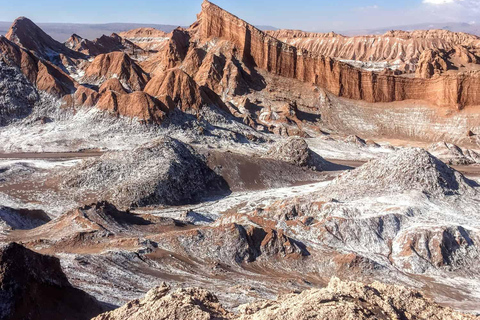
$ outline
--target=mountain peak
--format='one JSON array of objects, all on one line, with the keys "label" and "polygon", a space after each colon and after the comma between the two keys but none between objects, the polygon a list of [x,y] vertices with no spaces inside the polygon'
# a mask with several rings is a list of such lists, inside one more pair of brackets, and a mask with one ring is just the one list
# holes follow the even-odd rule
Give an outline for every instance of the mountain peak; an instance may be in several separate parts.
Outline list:
[{"label": "mountain peak", "polygon": [[15,19],[6,36],[10,41],[21,40],[28,32],[32,36],[40,36],[43,38],[48,38],[53,39],[49,36],[31,20],[26,17],[22,16]]},{"label": "mountain peak", "polygon": [[77,52],[71,50],[59,42],[55,40],[46,33],[31,20],[22,16],[15,20],[6,35],[6,38],[24,48],[33,52],[38,56],[44,59],[52,61],[52,56],[57,56],[61,53],[67,56],[75,58],[83,57],[83,55]]}]

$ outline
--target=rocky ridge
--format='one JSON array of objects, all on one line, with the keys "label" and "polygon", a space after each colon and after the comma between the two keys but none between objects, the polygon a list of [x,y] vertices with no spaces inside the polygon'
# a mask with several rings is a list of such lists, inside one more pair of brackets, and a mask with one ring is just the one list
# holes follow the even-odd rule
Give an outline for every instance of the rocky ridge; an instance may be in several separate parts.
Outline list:
[{"label": "rocky ridge", "polygon": [[16,68],[8,66],[7,64],[0,60],[0,126],[5,125],[16,119],[23,118],[29,115],[34,105],[40,98],[39,94],[36,89],[26,78],[23,74],[19,72]]},{"label": "rocky ridge", "polygon": [[[476,36],[463,33],[456,33],[445,30],[419,30],[410,32],[398,31],[391,31],[381,35],[373,35],[348,37],[334,33],[314,33],[297,30],[266,31],[271,36],[297,47],[326,56],[334,57],[351,63],[357,61],[367,62],[379,70],[390,68],[405,73],[414,73],[418,68],[424,52],[432,48],[447,52],[454,50],[461,50],[475,56],[480,44],[480,39]],[[477,61],[469,59],[464,62],[476,64]]]},{"label": "rocky ridge", "polygon": [[[204,41],[215,38],[225,39],[236,45],[243,60],[274,74],[289,78],[296,79],[323,87],[337,96],[370,102],[390,102],[406,100],[423,100],[441,106],[457,107],[462,108],[469,105],[479,105],[478,96],[473,89],[478,86],[480,77],[477,72],[443,76],[434,80],[416,79],[397,77],[392,74],[384,74],[362,71],[330,57],[315,54],[284,43],[266,34],[208,1],[204,1],[199,19],[199,28],[200,38]],[[421,91],[414,89],[422,87]]]}]

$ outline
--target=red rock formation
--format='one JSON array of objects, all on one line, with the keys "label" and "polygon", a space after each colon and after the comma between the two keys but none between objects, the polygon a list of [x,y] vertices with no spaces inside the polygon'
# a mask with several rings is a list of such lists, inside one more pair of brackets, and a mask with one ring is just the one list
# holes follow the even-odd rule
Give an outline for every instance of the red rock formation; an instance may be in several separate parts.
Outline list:
[{"label": "red rock formation", "polygon": [[128,93],[126,90],[117,78],[112,78],[106,81],[100,86],[99,91],[100,94],[104,93],[110,90],[119,93]]},{"label": "red rock formation", "polygon": [[431,78],[435,74],[439,74],[443,71],[448,70],[448,66],[449,64],[447,55],[445,51],[436,49],[428,49],[423,52],[420,57],[417,70],[416,71],[416,76],[422,78]]},{"label": "red rock formation", "polygon": [[122,37],[127,39],[144,38],[154,38],[167,37],[167,33],[163,31],[154,28],[148,27],[144,27],[142,28],[138,28],[123,32],[119,33],[118,35]]},{"label": "red rock formation", "polygon": [[20,68],[22,72],[27,78],[30,82],[35,83],[38,71],[37,63],[38,59],[31,53],[26,50],[21,48],[17,45],[7,39],[3,36],[0,36],[0,51],[7,63],[7,64],[16,66]]},{"label": "red rock formation", "polygon": [[75,92],[74,97],[74,104],[77,106],[95,106],[99,98],[99,93],[94,90],[89,88],[82,85],[80,85]]},{"label": "red rock formation", "polygon": [[119,51],[127,53],[131,55],[144,54],[145,51],[130,41],[121,37],[115,33],[110,36],[102,35],[102,36],[92,41],[84,39],[79,36],[75,34],[70,37],[65,43],[66,46],[76,51],[81,52],[88,55],[95,56],[100,54],[104,54],[112,52]]},{"label": "red rock formation", "polygon": [[415,66],[421,55],[426,50],[435,48],[442,50],[449,51],[458,46],[472,48],[480,48],[480,38],[476,36],[463,33],[457,33],[444,30],[420,30],[411,32],[397,31],[390,31],[383,35],[372,35],[349,37],[333,33],[314,33],[297,30],[278,30],[276,31],[266,31],[266,33],[282,41],[292,45],[300,49],[305,49],[310,52],[341,59],[363,61],[388,62],[395,67],[401,68],[407,71],[415,71]]},{"label": "red rock formation", "polygon": [[172,110],[177,107],[184,111],[188,109],[198,110],[204,104],[209,102],[209,98],[202,91],[191,77],[180,69],[171,69],[152,78],[145,88],[145,92],[164,102],[168,107],[168,109]]},{"label": "red rock formation", "polygon": [[190,42],[190,37],[189,33],[185,30],[181,28],[177,28],[169,35],[169,39],[165,46],[153,57],[141,64],[145,71],[153,75],[158,74],[168,69],[173,68],[177,66],[183,61],[187,54],[189,48]]},{"label": "red rock formation", "polygon": [[143,92],[135,92],[128,94],[123,94],[113,91],[106,91],[100,98],[97,104],[97,108],[110,112],[116,115],[125,116],[139,119],[148,123],[160,123],[166,115],[164,111],[167,111],[164,105],[147,94]]},{"label": "red rock formation", "polygon": [[47,61],[39,59],[30,52],[20,47],[2,36],[0,39],[0,51],[3,55],[5,61],[10,65],[18,66],[30,82],[36,85],[38,89],[59,97],[74,92],[76,84],[74,80],[58,67]]},{"label": "red rock formation", "polygon": [[92,63],[88,67],[85,72],[85,80],[91,82],[100,84],[111,78],[118,78],[128,90],[137,91],[143,90],[149,79],[148,74],[143,71],[128,55],[122,52],[113,52],[106,54],[102,54],[96,57]]},{"label": "red rock formation", "polygon": [[74,92],[76,84],[74,80],[59,68],[52,64],[48,62],[44,61],[38,61],[38,71],[36,81],[36,85],[38,89],[49,93],[56,96],[60,97]]},{"label": "red rock formation", "polygon": [[[438,48],[425,50],[420,57],[416,71],[416,76],[422,78],[430,78],[435,74],[440,74],[443,72],[450,70],[458,70],[471,63],[476,64],[480,61],[478,57],[467,49],[461,46],[454,46],[451,50],[447,51]],[[479,65],[477,69],[480,69]]]},{"label": "red rock formation", "polygon": [[72,49],[76,50],[73,48],[80,46],[84,41],[88,41],[88,40],[83,38],[80,36],[76,34],[72,34],[70,38],[66,41],[65,40],[64,45],[71,49]]},{"label": "red rock formation", "polygon": [[52,38],[30,20],[24,17],[17,18],[6,35],[6,38],[15,43],[23,47],[36,53],[40,57],[47,60],[53,61],[58,54],[63,54],[69,57],[77,59],[86,58],[83,54],[72,50]]},{"label": "red rock formation", "polygon": [[386,74],[381,74],[359,70],[346,64],[324,56],[313,54],[286,44],[268,35],[215,5],[205,0],[202,6],[202,11],[199,16],[199,31],[201,40],[205,42],[215,38],[225,39],[235,44],[239,53],[243,60],[274,74],[307,82],[323,87],[337,96],[371,102],[391,102],[411,99],[427,101],[440,106],[457,107],[472,105],[480,105],[480,72],[470,72],[453,75],[446,75],[433,79],[414,79]]},{"label": "red rock formation", "polygon": [[128,31],[119,33],[119,36],[130,41],[136,45],[144,50],[149,51],[159,51],[168,40],[170,35],[160,30],[153,28],[138,28]]}]

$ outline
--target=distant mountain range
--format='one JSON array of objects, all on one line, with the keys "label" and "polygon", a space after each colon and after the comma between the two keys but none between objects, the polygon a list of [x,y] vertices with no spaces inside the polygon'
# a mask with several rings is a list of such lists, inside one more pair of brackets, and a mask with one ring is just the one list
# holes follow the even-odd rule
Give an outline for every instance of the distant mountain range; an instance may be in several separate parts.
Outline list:
[{"label": "distant mountain range", "polygon": [[372,34],[383,34],[391,30],[405,30],[403,31],[419,30],[440,29],[447,30],[455,32],[463,32],[472,34],[480,36],[480,24],[474,24],[455,22],[449,23],[427,23],[406,25],[394,26],[372,29],[364,29],[350,30],[338,32],[344,35],[349,36],[361,35]]},{"label": "distant mountain range", "polygon": [[[64,42],[74,33],[79,35],[83,38],[90,39],[94,39],[103,35],[109,35],[113,33],[118,33],[142,27],[151,27],[169,33],[178,26],[172,25],[154,24],[136,23],[116,23],[94,24],[64,23],[38,23],[37,25],[57,41]],[[0,35],[5,35],[8,31],[13,22],[0,22]],[[278,30],[277,28],[270,26],[264,26],[262,25],[257,27],[262,30]]]},{"label": "distant mountain range", "polygon": [[[38,23],[38,26],[56,40],[62,42],[66,41],[71,35],[75,33],[86,39],[93,39],[102,36],[103,34],[108,35],[133,29],[143,27],[152,27],[165,32],[170,32],[177,27],[173,25],[153,24],[131,23],[117,23],[95,24],[60,23]],[[12,22],[0,22],[0,34],[5,35],[12,24]]]}]

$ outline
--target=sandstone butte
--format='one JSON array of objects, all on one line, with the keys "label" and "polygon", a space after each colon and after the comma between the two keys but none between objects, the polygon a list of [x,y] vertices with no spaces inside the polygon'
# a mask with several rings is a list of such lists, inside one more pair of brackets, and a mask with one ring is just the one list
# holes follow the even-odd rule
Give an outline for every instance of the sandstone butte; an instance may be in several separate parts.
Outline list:
[{"label": "sandstone butte", "polygon": [[231,41],[236,45],[243,60],[277,75],[296,79],[323,87],[337,96],[370,102],[391,102],[411,99],[427,101],[436,105],[462,108],[466,106],[480,105],[480,73],[476,72],[463,73],[452,75],[444,75],[428,79],[399,77],[391,74],[370,72],[361,70],[331,58],[309,52],[287,44],[263,32],[217,6],[205,0],[199,18],[201,37],[203,41],[213,38],[219,38]]}]

